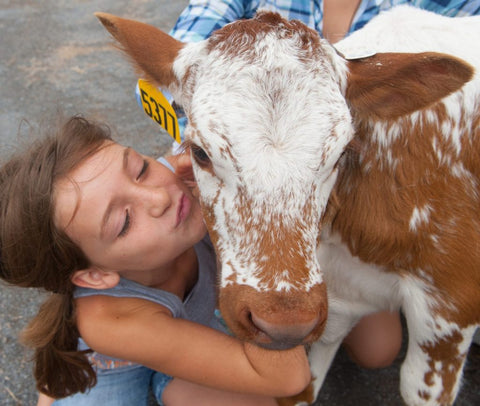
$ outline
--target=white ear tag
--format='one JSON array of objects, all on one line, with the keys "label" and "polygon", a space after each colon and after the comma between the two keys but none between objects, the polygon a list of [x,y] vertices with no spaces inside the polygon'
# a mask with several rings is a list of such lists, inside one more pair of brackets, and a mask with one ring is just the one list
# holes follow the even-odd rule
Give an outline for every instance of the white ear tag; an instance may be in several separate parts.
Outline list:
[{"label": "white ear tag", "polygon": [[177,117],[173,108],[161,91],[146,80],[140,79],[138,81],[138,85],[142,107],[145,113],[169,133],[168,134],[180,145],[181,141]]},{"label": "white ear tag", "polygon": [[362,48],[352,51],[347,52],[349,53],[343,54],[343,55],[346,60],[353,60],[367,58],[376,55],[376,52],[370,49],[366,48]]}]

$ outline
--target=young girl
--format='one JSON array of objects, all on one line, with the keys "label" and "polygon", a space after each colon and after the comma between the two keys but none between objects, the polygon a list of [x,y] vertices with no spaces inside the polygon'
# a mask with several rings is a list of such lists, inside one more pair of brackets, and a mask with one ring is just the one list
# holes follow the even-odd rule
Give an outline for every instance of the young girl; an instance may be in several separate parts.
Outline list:
[{"label": "young girl", "polygon": [[[59,130],[34,144],[29,151],[10,160],[0,171],[0,238],[1,260],[0,276],[6,281],[19,286],[44,288],[52,293],[24,333],[23,340],[36,351],[34,371],[38,389],[44,394],[57,399],[57,405],[147,405],[150,389],[160,404],[175,405],[275,405],[275,398],[299,393],[310,381],[309,367],[303,346],[281,352],[262,349],[226,335],[219,319],[215,318],[215,257],[205,229],[199,204],[190,190],[166,163],[160,163],[112,141],[107,128],[74,116]],[[177,173],[187,173],[189,160],[184,157],[176,161]]]}]

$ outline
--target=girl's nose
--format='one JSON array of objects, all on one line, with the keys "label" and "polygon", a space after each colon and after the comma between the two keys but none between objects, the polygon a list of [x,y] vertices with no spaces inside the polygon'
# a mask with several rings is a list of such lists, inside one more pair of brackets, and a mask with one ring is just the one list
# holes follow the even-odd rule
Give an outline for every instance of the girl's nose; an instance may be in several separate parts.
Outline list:
[{"label": "girl's nose", "polygon": [[160,187],[153,188],[149,188],[146,192],[144,198],[144,203],[147,209],[150,216],[154,217],[158,217],[162,216],[167,209],[171,206],[172,202],[170,195],[166,188]]}]

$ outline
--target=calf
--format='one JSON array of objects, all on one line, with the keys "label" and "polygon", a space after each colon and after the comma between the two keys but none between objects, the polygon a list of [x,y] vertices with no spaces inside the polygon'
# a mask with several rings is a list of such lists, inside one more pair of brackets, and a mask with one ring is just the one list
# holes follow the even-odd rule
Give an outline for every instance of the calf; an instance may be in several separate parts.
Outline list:
[{"label": "calf", "polygon": [[151,26],[98,12],[97,16],[149,80],[170,90],[190,121],[184,133],[189,141],[205,219],[217,253],[219,265],[219,309],[233,332],[239,337],[272,348],[284,348],[302,343],[313,343],[310,354],[317,392],[342,339],[361,316],[384,309],[404,311],[409,331],[408,353],[401,369],[401,394],[408,405],[449,405],[455,400],[466,354],[476,327],[480,322],[480,132],[479,127],[480,79],[474,68],[480,67],[480,18],[474,17],[453,19],[403,6],[379,17],[335,48],[298,21],[286,21],[275,13],[260,12],[254,19],[231,23],[203,42],[185,45]]}]

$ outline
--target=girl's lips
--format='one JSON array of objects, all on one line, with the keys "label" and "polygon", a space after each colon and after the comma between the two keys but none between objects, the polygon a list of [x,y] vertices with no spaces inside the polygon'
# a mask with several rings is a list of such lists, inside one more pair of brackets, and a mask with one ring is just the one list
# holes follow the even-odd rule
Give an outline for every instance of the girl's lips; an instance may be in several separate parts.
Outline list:
[{"label": "girl's lips", "polygon": [[177,214],[176,223],[175,227],[178,227],[188,216],[190,212],[191,206],[191,202],[187,196],[183,193],[182,194],[180,198],[177,210]]}]

